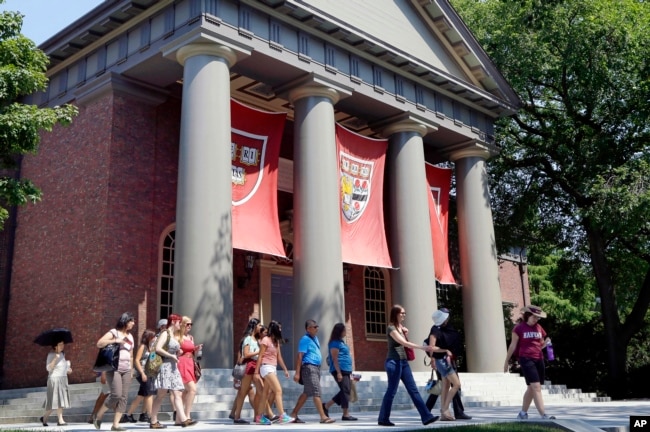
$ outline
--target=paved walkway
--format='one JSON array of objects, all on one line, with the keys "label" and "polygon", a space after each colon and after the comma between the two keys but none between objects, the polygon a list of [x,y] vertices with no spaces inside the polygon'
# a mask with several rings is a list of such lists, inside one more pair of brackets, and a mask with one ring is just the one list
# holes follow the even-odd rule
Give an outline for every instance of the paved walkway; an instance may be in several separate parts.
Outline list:
[{"label": "paved walkway", "polygon": [[[352,414],[360,419],[355,422],[341,422],[339,415],[332,415],[337,421],[332,424],[320,424],[316,415],[300,416],[307,424],[296,424],[265,426],[253,425],[235,425],[229,420],[218,419],[201,421],[187,431],[231,431],[235,430],[250,431],[270,428],[303,432],[330,431],[375,431],[379,430],[396,431],[421,430],[446,426],[514,421],[518,411],[517,407],[482,407],[480,408],[468,408],[467,414],[473,416],[473,420],[450,422],[437,422],[429,426],[421,425],[416,410],[394,411],[391,416],[391,421],[397,425],[390,428],[377,426],[377,412],[353,412]],[[629,430],[629,417],[635,415],[650,415],[650,400],[636,401],[588,403],[574,403],[563,405],[547,405],[547,414],[556,416],[559,422],[572,430],[583,432],[605,430],[612,432]],[[0,425],[0,430],[14,428],[37,431],[96,431],[91,425],[78,423],[63,427],[56,427],[56,416],[51,416],[48,429],[34,423],[26,424]],[[143,423],[122,425],[128,429],[137,432],[149,431],[148,425]],[[533,407],[529,412],[530,421],[538,421],[539,417]],[[169,422],[162,422],[167,424],[169,432],[180,431],[180,428],[171,426]],[[110,431],[110,423],[103,422],[102,430]],[[104,420],[111,419],[110,413],[106,413]]]}]

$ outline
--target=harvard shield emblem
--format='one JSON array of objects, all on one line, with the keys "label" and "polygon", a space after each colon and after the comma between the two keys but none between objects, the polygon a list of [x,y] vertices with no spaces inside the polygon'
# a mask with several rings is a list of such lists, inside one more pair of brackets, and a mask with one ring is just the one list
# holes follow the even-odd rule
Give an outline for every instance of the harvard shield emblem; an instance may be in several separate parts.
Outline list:
[{"label": "harvard shield emblem", "polygon": [[358,219],[362,214],[367,205],[370,193],[372,173],[374,162],[369,161],[356,158],[343,152],[340,152],[340,173],[341,207],[342,212],[347,222],[351,223]]},{"label": "harvard shield emblem", "polygon": [[243,204],[253,196],[259,187],[262,181],[264,172],[264,164],[268,137],[266,136],[252,134],[239,130],[233,128],[231,134],[232,188],[233,199],[232,204],[236,206]]}]

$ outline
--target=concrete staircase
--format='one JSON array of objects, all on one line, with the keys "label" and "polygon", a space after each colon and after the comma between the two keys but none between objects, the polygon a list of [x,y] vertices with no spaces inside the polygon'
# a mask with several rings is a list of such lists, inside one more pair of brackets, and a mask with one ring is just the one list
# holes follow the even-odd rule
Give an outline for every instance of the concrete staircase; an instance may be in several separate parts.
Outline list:
[{"label": "concrete staircase", "polygon": [[[462,395],[466,408],[482,406],[519,406],[526,386],[523,378],[517,375],[498,373],[477,374],[469,373],[461,373]],[[231,371],[222,369],[204,369],[198,392],[193,407],[192,417],[198,419],[208,419],[227,418],[237,392],[232,386]],[[0,424],[38,422],[38,418],[42,415],[46,391],[44,387],[7,390],[0,390]],[[361,372],[362,380],[356,384],[359,401],[351,405],[351,412],[379,411],[386,386],[386,373],[382,372]],[[97,396],[103,388],[99,382],[69,385],[72,408],[63,411],[67,422],[87,422]],[[591,402],[610,401],[610,397],[599,397],[593,393],[584,393],[580,390],[567,388],[562,385],[553,385],[548,381],[543,389],[545,402],[549,404],[568,402]],[[283,389],[283,400],[286,411],[290,412],[302,390],[301,386],[279,374]],[[325,372],[321,381],[324,402],[337,393],[338,387],[329,373]],[[401,384],[393,404],[393,410],[411,409],[414,405]],[[162,422],[171,420],[172,409],[169,402],[169,398],[165,398],[159,418]],[[429,372],[414,372],[417,384],[422,390],[430,375]],[[246,402],[241,417],[250,419],[253,415],[250,405]],[[130,391],[129,404],[136,397],[138,386],[134,379]],[[309,401],[300,412],[306,414],[315,413],[315,408]],[[341,410],[334,405],[330,410],[330,416],[338,416]],[[103,421],[109,421],[111,413],[107,413]],[[56,421],[54,415],[49,421]]]}]

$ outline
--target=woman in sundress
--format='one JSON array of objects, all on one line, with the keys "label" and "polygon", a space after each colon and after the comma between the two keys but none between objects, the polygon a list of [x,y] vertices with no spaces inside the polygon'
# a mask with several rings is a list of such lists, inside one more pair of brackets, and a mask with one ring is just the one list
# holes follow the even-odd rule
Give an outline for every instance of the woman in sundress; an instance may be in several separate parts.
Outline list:
[{"label": "woman in sundress", "polygon": [[161,332],[156,342],[155,350],[163,359],[163,363],[155,380],[155,386],[157,389],[157,394],[154,400],[152,409],[150,429],[162,429],[167,427],[158,421],[158,415],[160,407],[167,391],[169,391],[176,414],[176,426],[186,427],[192,426],[198,422],[188,418],[185,413],[182,396],[182,393],[185,387],[178,366],[178,354],[180,350],[180,329],[182,317],[176,314],[171,314],[168,319],[168,327],[166,331]]}]

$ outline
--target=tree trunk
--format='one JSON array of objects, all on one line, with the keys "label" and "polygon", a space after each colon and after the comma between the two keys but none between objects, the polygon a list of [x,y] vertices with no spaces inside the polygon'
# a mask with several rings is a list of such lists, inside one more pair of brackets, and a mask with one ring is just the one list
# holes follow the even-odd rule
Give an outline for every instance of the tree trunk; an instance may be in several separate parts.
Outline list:
[{"label": "tree trunk", "polygon": [[605,342],[607,351],[608,375],[608,395],[615,399],[619,399],[625,397],[627,385],[626,370],[627,346],[630,338],[621,337],[621,325],[618,313],[615,288],[612,282],[611,273],[606,260],[604,242],[602,235],[591,227],[587,220],[584,224],[589,242],[591,261],[601,301],[602,315],[604,324]]}]

